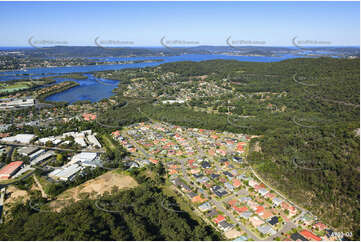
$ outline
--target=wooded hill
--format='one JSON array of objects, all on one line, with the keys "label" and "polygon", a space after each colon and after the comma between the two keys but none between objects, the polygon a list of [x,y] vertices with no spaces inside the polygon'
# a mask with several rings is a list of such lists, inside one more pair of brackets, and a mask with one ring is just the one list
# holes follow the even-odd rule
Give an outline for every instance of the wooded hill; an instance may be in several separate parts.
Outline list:
[{"label": "wooded hill", "polygon": [[[158,74],[175,73],[179,78],[166,80],[157,84],[166,86],[171,82],[181,83],[198,76],[207,75],[206,82],[214,82],[221,86],[227,83],[233,94],[219,97],[193,98],[190,104],[192,108],[182,105],[141,105],[142,112],[154,119],[185,126],[261,135],[262,136],[252,141],[253,146],[258,141],[262,152],[250,152],[248,159],[254,168],[271,184],[281,190],[300,205],[310,210],[322,220],[341,231],[353,231],[356,240],[359,235],[359,174],[359,153],[360,145],[357,130],[360,126],[359,114],[360,92],[360,63],[358,59],[308,58],[310,59],[291,59],[279,62],[267,63],[243,62],[224,60],[216,60],[200,62],[183,62],[163,64],[155,70]],[[111,115],[115,121],[118,114],[125,118],[124,109],[110,111],[105,117]],[[197,107],[207,107],[218,112],[210,113],[196,111]],[[139,77],[144,70],[134,70]],[[245,98],[235,98],[240,92]],[[217,104],[206,105],[212,101]],[[132,109],[133,116],[137,109]],[[227,113],[230,107],[232,114]]]}]

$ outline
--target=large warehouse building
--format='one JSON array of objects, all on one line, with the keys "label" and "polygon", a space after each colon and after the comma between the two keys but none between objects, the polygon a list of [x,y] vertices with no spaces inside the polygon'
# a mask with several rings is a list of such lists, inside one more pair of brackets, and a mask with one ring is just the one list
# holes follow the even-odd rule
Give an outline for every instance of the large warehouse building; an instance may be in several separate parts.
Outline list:
[{"label": "large warehouse building", "polygon": [[13,142],[26,144],[30,144],[30,143],[36,136],[32,134],[17,134],[17,135],[9,137],[3,138],[0,140],[3,142]]},{"label": "large warehouse building", "polygon": [[17,162],[12,162],[7,165],[0,170],[0,179],[8,179],[12,176],[15,175],[18,170],[23,166],[23,162],[19,161],[15,161]]}]

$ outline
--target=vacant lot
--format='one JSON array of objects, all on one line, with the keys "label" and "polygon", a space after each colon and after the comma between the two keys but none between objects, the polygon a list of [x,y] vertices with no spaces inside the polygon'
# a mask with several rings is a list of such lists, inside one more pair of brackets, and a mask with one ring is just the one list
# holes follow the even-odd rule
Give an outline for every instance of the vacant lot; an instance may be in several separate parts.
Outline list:
[{"label": "vacant lot", "polygon": [[29,199],[29,196],[27,191],[19,189],[12,185],[11,185],[7,187],[6,192],[7,193],[11,195],[5,200],[5,204],[9,204],[14,203],[19,200],[21,200],[25,201]]},{"label": "vacant lot", "polygon": [[235,229],[232,229],[232,230],[225,232],[225,235],[227,239],[233,239],[238,237],[242,235],[243,234]]},{"label": "vacant lot", "polygon": [[110,171],[94,179],[88,181],[76,187],[70,189],[64,192],[58,196],[57,200],[51,202],[50,206],[54,208],[58,211],[64,206],[71,202],[71,200],[77,201],[87,196],[93,198],[106,192],[111,192],[112,188],[116,187],[119,189],[127,189],[136,187],[138,185],[136,181],[130,176],[121,174],[115,171]]}]

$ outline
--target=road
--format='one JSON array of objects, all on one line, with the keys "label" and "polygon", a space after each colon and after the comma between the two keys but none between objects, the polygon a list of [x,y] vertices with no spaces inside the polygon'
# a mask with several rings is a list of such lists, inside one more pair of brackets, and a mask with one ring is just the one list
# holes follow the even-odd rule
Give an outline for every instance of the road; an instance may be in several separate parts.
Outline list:
[{"label": "road", "polygon": [[[241,229],[247,233],[248,237],[253,239],[254,240],[260,240],[257,236],[253,234],[250,230],[235,218],[232,213],[227,210],[224,206],[223,203],[216,200],[211,197],[205,192],[204,192],[202,188],[195,183],[194,185],[198,187],[196,188],[202,189],[199,191],[203,191],[203,196],[208,199],[211,203],[215,205],[218,210],[223,212],[225,215],[229,217],[234,224],[238,224]],[[182,134],[187,140],[190,143],[192,143],[193,147],[197,147],[198,153],[198,155],[190,156],[186,158],[181,159],[176,157],[173,159],[175,159],[181,164],[182,174],[183,177],[186,182],[190,183],[191,179],[189,178],[187,173],[186,170],[185,164],[184,164],[187,159],[199,159],[199,158],[207,155],[204,152],[199,146],[194,144],[194,140],[187,134],[183,131]],[[221,170],[221,169],[215,161],[214,164],[217,164],[217,169]],[[155,120],[150,120],[154,123],[159,124]],[[225,198],[221,200],[223,201]]]},{"label": "road", "polygon": [[267,238],[266,241],[270,241],[275,239],[276,237],[280,237],[282,233],[286,233],[290,230],[294,228],[297,228],[297,224],[296,226],[293,222],[287,222],[282,228],[282,229],[275,234]]},{"label": "road", "polygon": [[[215,205],[217,209],[221,211],[227,216],[231,219],[234,224],[238,224],[241,229],[247,233],[248,237],[253,239],[254,240],[260,240],[257,236],[253,234],[253,233],[234,217],[232,213],[227,210],[222,203],[225,199],[229,199],[230,197],[231,196],[226,197],[221,200],[222,202],[220,202],[210,197],[204,191],[203,195],[208,199]],[[206,156],[203,149],[197,145],[194,144],[194,140],[185,132],[183,130],[182,134],[188,141],[188,142],[192,143],[193,147],[197,147],[198,153],[197,157],[191,157],[189,158],[196,159]],[[191,182],[186,172],[186,169],[184,165],[184,161],[182,158],[181,163],[181,164],[183,175],[183,176],[187,182]],[[214,159],[210,159],[216,166],[217,170],[221,171],[222,170],[218,163],[219,162],[214,161]],[[231,195],[232,198],[235,195]]]},{"label": "road", "polygon": [[151,158],[153,157],[147,153],[143,148],[136,143],[136,141],[134,141],[134,139],[127,134],[125,133],[127,132],[122,132],[122,135],[129,139],[129,142],[133,145],[145,155],[148,159]]},{"label": "road", "polygon": [[[286,224],[285,227],[289,226],[291,230],[292,229],[291,223],[294,227],[298,227],[297,226],[296,222],[305,214],[309,214],[312,216],[317,218],[317,216],[313,215],[310,211],[302,207],[301,207],[289,199],[283,194],[273,187],[272,187],[261,178],[263,177],[260,177],[252,167],[253,166],[249,166],[250,170],[252,171],[253,175],[263,183],[270,189],[274,191],[276,193],[286,201],[287,201],[292,205],[301,211],[301,214],[299,215],[290,222],[291,224]],[[325,223],[324,223],[326,226],[334,230],[335,230],[333,227]],[[288,231],[283,231],[283,228],[282,230],[283,232],[287,232]],[[270,238],[273,237],[272,235]]]},{"label": "road", "polygon": [[228,211],[228,210],[224,208],[224,206],[221,202],[214,200],[212,200],[212,202],[216,207],[217,209],[221,211],[232,220],[232,222],[239,225],[241,229],[247,233],[248,237],[253,239],[254,240],[259,241],[260,239],[245,227],[241,222],[237,221],[233,214]]},{"label": "road", "polygon": [[31,165],[25,165],[24,167],[13,176],[12,175],[12,179],[14,179],[21,176],[22,174],[30,170],[33,170],[37,167],[31,167]]},{"label": "road", "polygon": [[[268,185],[254,170],[250,165],[248,168],[258,180],[265,184],[268,188],[272,190],[285,200],[300,210],[301,214],[291,221],[287,222],[277,233],[267,238],[266,240],[272,240],[277,237],[280,237],[282,233],[285,233],[292,229],[298,227],[295,223],[303,214],[309,212],[294,203],[288,199],[282,194],[277,190]],[[223,204],[223,200],[233,198],[235,194],[226,197],[218,201],[209,196],[204,190],[202,193],[204,197],[208,199],[218,210],[223,212],[227,216],[229,217],[234,224],[238,224],[241,229],[246,232],[248,237],[254,240],[261,240],[244,225],[239,221],[234,216],[231,211],[227,210]],[[186,171],[186,167],[185,162],[189,159],[198,159],[206,155],[203,149],[194,143],[194,141],[185,131],[181,132],[182,136],[186,138],[189,143],[192,143],[193,147],[197,147],[198,152],[197,155],[186,157],[188,158],[182,158],[174,157],[173,159],[177,160],[181,165],[182,175],[184,179],[189,184],[192,180],[188,175]],[[138,145],[136,141],[127,134],[123,135],[128,138],[130,142],[148,158],[152,156],[145,151],[142,147]],[[150,121],[155,124],[162,125],[162,123],[160,123],[155,120],[149,118]],[[211,159],[220,171],[222,169],[217,163],[214,159]],[[194,184],[198,189],[203,189],[195,183]]]},{"label": "road", "polygon": [[6,188],[2,188],[0,192],[1,193],[0,196],[0,224],[4,223],[3,222],[2,215],[3,211],[3,207],[5,198],[5,192]]},{"label": "road", "polygon": [[6,188],[1,188],[0,194],[1,192],[0,197],[0,206],[3,206],[5,197],[5,192]]},{"label": "road", "polygon": [[284,195],[276,189],[275,189],[272,187],[259,176],[252,167],[253,166],[249,166],[249,168],[255,177],[258,179],[270,189],[274,191],[276,193],[286,201],[287,201],[292,205],[296,207],[298,209],[303,212],[306,212],[312,214],[309,211],[299,206],[290,200]]}]

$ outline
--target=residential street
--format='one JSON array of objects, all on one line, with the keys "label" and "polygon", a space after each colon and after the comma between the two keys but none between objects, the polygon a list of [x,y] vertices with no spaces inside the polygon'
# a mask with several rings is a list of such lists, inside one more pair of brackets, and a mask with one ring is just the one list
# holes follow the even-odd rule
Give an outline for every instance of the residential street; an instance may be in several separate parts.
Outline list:
[{"label": "residential street", "polygon": [[[208,151],[204,150],[198,143],[199,142],[192,133],[188,133],[185,128],[177,130],[178,139],[174,140],[174,133],[170,136],[163,136],[163,139],[167,142],[162,144],[164,145],[168,143],[174,145],[179,151],[179,140],[182,140],[182,145],[192,147],[191,154],[187,154],[186,158],[178,155],[173,156],[161,155],[160,154],[152,155],[145,150],[137,141],[140,138],[134,138],[126,132],[120,132],[124,137],[128,139],[129,143],[135,147],[141,154],[148,159],[152,158],[162,162],[162,158],[170,158],[176,162],[171,164],[178,164],[180,169],[179,175],[187,184],[192,186],[197,189],[199,195],[207,199],[209,203],[215,207],[218,211],[222,212],[225,217],[228,217],[233,225],[238,225],[240,229],[246,233],[248,238],[255,240],[262,240],[245,225],[233,214],[233,210],[228,209],[224,204],[231,200],[236,200],[240,196],[246,196],[250,193],[247,185],[244,191],[240,191],[239,194],[227,189],[228,194],[218,199],[215,198],[216,195],[209,195],[209,192],[205,191],[204,186],[200,183],[196,182],[189,169],[188,161],[191,160],[197,161],[206,157],[213,166],[214,171],[222,174],[221,170],[224,170],[224,166],[221,167],[220,163],[212,156],[208,155]],[[254,169],[245,162],[246,167],[239,170],[251,172],[265,187],[267,189],[271,190],[285,201],[297,208],[302,212],[299,215],[291,221],[286,221],[284,225],[277,229],[275,233],[263,240],[273,240],[278,237],[280,237],[294,228],[297,228],[296,221],[309,211],[298,206],[291,201],[290,201],[282,194],[267,184],[254,170]],[[150,119],[150,122],[162,131],[167,128],[168,124],[160,122]],[[268,218],[263,218],[259,215],[258,215],[263,224],[271,227],[275,227],[268,222]],[[234,148],[227,146],[227,152],[232,153]],[[165,168],[168,169],[167,163],[164,163]],[[162,150],[162,145],[156,151]],[[207,216],[201,216],[210,221]],[[149,129],[145,128],[142,132]],[[254,207],[251,211],[255,212]],[[156,137],[152,134],[153,139]]]}]

